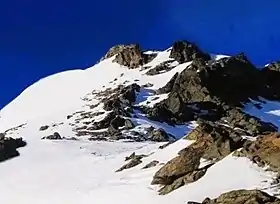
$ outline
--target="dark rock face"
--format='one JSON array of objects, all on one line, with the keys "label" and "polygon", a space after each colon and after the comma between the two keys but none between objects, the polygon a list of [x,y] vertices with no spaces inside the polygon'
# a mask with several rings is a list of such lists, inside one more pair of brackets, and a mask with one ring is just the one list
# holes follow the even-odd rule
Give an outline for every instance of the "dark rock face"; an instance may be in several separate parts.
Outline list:
[{"label": "dark rock face", "polygon": [[265,83],[264,89],[262,91],[262,96],[271,100],[279,100],[280,98],[279,82],[280,76],[280,62],[278,61],[279,62],[275,62],[266,67],[261,70],[261,73],[264,79],[263,79]]},{"label": "dark rock face", "polygon": [[19,152],[17,150],[18,148],[26,146],[26,142],[21,139],[23,138],[12,139],[14,138],[5,137],[5,135],[3,134],[1,134],[0,141],[0,162],[4,161],[8,159],[10,159],[14,157],[19,156]]},{"label": "dark rock face", "polygon": [[42,139],[56,140],[62,140],[63,139],[58,132],[55,132],[54,134],[47,136],[43,137]]},{"label": "dark rock face", "polygon": [[234,154],[237,156],[245,156],[249,158],[255,163],[261,167],[264,167],[266,164],[272,170],[280,173],[280,135],[276,133],[271,133],[273,134],[259,136],[256,140],[257,141],[247,141],[244,145],[243,150],[242,148],[241,152]]},{"label": "dark rock face", "polygon": [[244,55],[241,54],[236,56],[228,58],[224,58],[212,64],[208,65],[204,62],[204,63],[199,60],[194,61],[190,68],[185,69],[178,77],[175,82],[173,88],[173,92],[177,91],[177,93],[181,98],[184,103],[209,102],[213,102],[217,104],[225,103],[229,105],[240,105],[240,102],[247,100],[249,96],[255,96],[259,86],[259,82],[251,79],[259,79],[259,73],[255,67],[250,63]]},{"label": "dark rock face", "polygon": [[182,63],[194,60],[194,59],[201,58],[206,60],[210,60],[211,59],[209,55],[203,52],[194,44],[187,41],[178,41],[173,44],[172,49],[170,54],[170,58],[173,58],[180,63]]},{"label": "dark rock face", "polygon": [[[243,190],[236,190],[228,192],[222,194],[217,198],[211,200],[210,198],[206,198],[202,203],[196,203],[199,204],[280,204],[280,199],[279,199],[264,192],[259,190],[245,190],[241,189]],[[189,201],[188,204],[192,204],[196,202],[190,202]]]},{"label": "dark rock face", "polygon": [[[164,121],[173,124],[181,124],[188,121],[201,118],[213,121],[225,120],[233,127],[238,127],[244,129],[251,135],[275,131],[278,129],[271,124],[263,122],[256,118],[242,112],[239,108],[243,107],[243,103],[247,102],[249,98],[255,98],[259,96],[269,95],[274,98],[278,89],[275,83],[271,91],[265,92],[271,82],[267,82],[269,77],[267,76],[271,69],[260,71],[253,66],[243,54],[240,54],[235,56],[227,58],[223,58],[214,62],[207,62],[201,58],[194,59],[192,64],[179,74],[176,74],[165,86],[158,90],[158,93],[166,93],[170,92],[168,98],[157,104],[151,110],[145,110],[152,120]],[[280,80],[280,75],[277,79],[271,80],[275,82]]]},{"label": "dark rock face", "polygon": [[128,45],[118,45],[111,48],[105,56],[104,59],[109,58],[115,55],[116,55],[116,57],[113,61],[118,63],[118,64],[126,66],[133,69],[134,68],[136,68],[145,64],[152,60],[152,59],[157,56],[154,54],[145,54],[142,52],[139,44],[132,44]]}]

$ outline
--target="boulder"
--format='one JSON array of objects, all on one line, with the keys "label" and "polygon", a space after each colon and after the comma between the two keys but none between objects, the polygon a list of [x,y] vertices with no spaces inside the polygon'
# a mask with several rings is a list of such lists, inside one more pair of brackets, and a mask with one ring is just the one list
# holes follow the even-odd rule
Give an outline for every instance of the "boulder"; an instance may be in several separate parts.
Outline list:
[{"label": "boulder", "polygon": [[200,164],[200,160],[204,153],[204,149],[200,146],[189,146],[176,157],[169,161],[160,169],[156,172],[154,176],[152,181],[152,185],[158,184],[165,185],[169,185],[179,178],[184,176],[197,170]]},{"label": "boulder", "polygon": [[142,169],[146,169],[154,167],[158,164],[159,164],[159,161],[155,160],[152,161],[143,167]]},{"label": "boulder", "polygon": [[58,132],[56,132],[51,135],[43,137],[42,139],[57,140],[62,140],[63,139]]},{"label": "boulder", "polygon": [[159,194],[161,195],[165,195],[183,186],[196,181],[200,179],[200,178],[204,176],[207,170],[206,168],[197,170],[194,171],[189,173],[184,176],[181,177],[175,180],[172,184],[164,186],[164,187],[159,190]]},{"label": "boulder", "polygon": [[45,126],[41,126],[39,130],[39,131],[43,131],[48,129],[50,127],[47,125],[43,125]]},{"label": "boulder", "polygon": [[125,128],[127,129],[131,129],[135,127],[134,123],[129,119],[126,119],[125,122]]}]

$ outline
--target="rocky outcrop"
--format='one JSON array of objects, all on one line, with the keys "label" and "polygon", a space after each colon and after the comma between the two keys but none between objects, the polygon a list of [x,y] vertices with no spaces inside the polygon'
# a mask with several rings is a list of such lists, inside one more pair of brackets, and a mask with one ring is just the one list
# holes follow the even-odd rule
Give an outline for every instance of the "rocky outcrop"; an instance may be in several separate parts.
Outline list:
[{"label": "rocky outcrop", "polygon": [[111,48],[107,53],[103,59],[109,58],[113,56],[115,56],[114,62],[118,63],[118,64],[126,66],[132,69],[135,68],[136,68],[145,64],[152,60],[155,56],[156,58],[156,54],[145,54],[141,49],[139,44],[131,44],[129,45],[118,45]]},{"label": "rocky outcrop", "polygon": [[17,150],[18,148],[26,146],[26,142],[21,138],[18,138],[14,139],[9,137],[5,137],[5,134],[0,133],[0,162],[5,161],[5,160],[10,159],[14,157],[19,156],[19,152]]},{"label": "rocky outcrop", "polygon": [[[223,158],[231,153],[236,150],[242,147],[245,141],[242,137],[247,134],[243,131],[234,129],[218,123],[204,121],[200,121],[198,127],[189,133],[186,138],[188,139],[195,140],[197,144],[202,144],[207,143],[207,145],[203,146],[205,148],[202,156],[201,157],[208,160],[212,160],[217,161]],[[180,150],[185,151],[186,149]]]},{"label": "rocky outcrop", "polygon": [[152,141],[159,142],[167,142],[171,140],[171,139],[175,137],[174,136],[170,134],[169,134],[164,130],[160,128],[161,129],[154,129],[153,127],[149,129],[147,135],[148,135],[148,139]]},{"label": "rocky outcrop", "polygon": [[193,43],[186,41],[178,41],[173,44],[172,49],[170,54],[170,58],[172,58],[179,62],[180,63],[188,62],[198,58],[201,58],[205,60],[209,60],[211,59],[210,55],[207,54],[200,50],[200,48]]},{"label": "rocky outcrop", "polygon": [[147,157],[147,155],[136,155],[134,151],[131,155],[125,158],[125,161],[129,161],[128,163],[124,165],[120,168],[117,170],[115,171],[118,172],[123,171],[123,170],[132,168],[142,163],[142,160],[141,159],[145,157]]},{"label": "rocky outcrop", "polygon": [[134,157],[136,158],[131,159],[128,163],[124,165],[120,168],[117,170],[116,171],[116,172],[120,172],[126,169],[129,169],[134,167],[142,163],[141,159],[138,157]]},{"label": "rocky outcrop", "polygon": [[195,170],[192,172],[188,173],[185,175],[175,180],[172,184],[166,185],[158,191],[160,195],[165,195],[181,187],[190,183],[192,183],[198,180],[206,174],[207,168],[203,168],[201,169]]},{"label": "rocky outcrop", "polygon": [[198,168],[200,164],[200,160],[204,153],[204,149],[200,146],[195,146],[193,145],[180,152],[179,156],[176,157],[168,162],[158,171],[156,173],[153,178],[152,182],[153,186],[154,184],[169,185],[179,178],[193,172],[198,169]]},{"label": "rocky outcrop", "polygon": [[155,67],[147,71],[146,74],[151,76],[164,73],[169,71],[173,69],[175,67],[173,66],[172,66],[169,64],[173,62],[173,60],[168,60],[170,61],[166,61],[161,63]]},{"label": "rocky outcrop", "polygon": [[279,100],[280,98],[280,91],[278,87],[279,87],[280,71],[280,63],[279,61],[271,64],[261,70],[262,77],[265,84],[261,95],[266,98],[273,100]]},{"label": "rocky outcrop", "polygon": [[252,65],[244,55],[240,54],[229,58],[224,58],[216,62],[209,64],[200,59],[195,61],[178,76],[173,86],[173,93],[177,93],[184,103],[190,103],[213,102],[217,104],[225,103],[228,105],[240,105],[240,102],[246,101],[250,97],[256,96],[257,91],[260,86],[257,81],[260,77],[259,71]]},{"label": "rocky outcrop", "polygon": [[172,89],[174,85],[175,81],[177,78],[179,74],[178,72],[177,72],[164,87],[159,88],[157,92],[158,94],[162,94],[171,92]]},{"label": "rocky outcrop", "polygon": [[[233,152],[234,151],[241,148],[244,145],[245,141],[242,136],[246,134],[244,131],[235,129],[215,122],[200,120],[198,126],[191,132],[189,134],[185,139],[196,140],[191,145],[179,151],[179,155],[165,164],[160,170],[156,172],[153,179],[152,184],[159,184],[164,186],[159,190],[159,194],[166,194],[182,186],[196,181],[202,177],[206,172],[209,167]],[[210,164],[207,165],[199,169],[201,159],[207,160]]]},{"label": "rocky outcrop", "polygon": [[243,190],[235,190],[221,194],[218,198],[213,199],[207,198],[201,203],[189,201],[188,204],[280,204],[280,199],[274,196],[272,196],[262,191],[258,190],[247,190],[241,189]]},{"label": "rocky outcrop", "polygon": [[236,151],[235,156],[245,156],[249,158],[255,163],[261,167],[268,166],[269,166],[270,170],[280,173],[280,135],[276,133],[271,133],[273,134],[259,136],[255,141],[247,141],[241,151],[242,152],[237,152]]},{"label": "rocky outcrop", "polygon": [[225,112],[221,120],[227,122],[231,127],[240,128],[246,131],[248,136],[249,135],[254,136],[261,134],[266,134],[272,132],[276,132],[278,128],[274,125],[273,124],[261,121],[260,119],[242,112],[242,110],[238,108],[232,108],[230,109],[225,111]]},{"label": "rocky outcrop", "polygon": [[[264,95],[263,91],[267,85],[267,78],[263,72],[254,67],[242,53],[235,56],[227,58],[223,58],[217,61],[211,62],[207,62],[201,58],[193,60],[192,64],[179,74],[174,75],[170,81],[165,86],[158,90],[158,93],[169,93],[168,98],[155,105],[154,107],[144,110],[150,118],[161,122],[165,121],[171,124],[181,124],[188,121],[200,118],[213,121],[226,121],[230,126],[242,128],[252,135],[268,132],[272,132],[278,129],[271,124],[263,122],[256,118],[242,112],[243,104],[251,98]],[[278,91],[277,85],[273,85]]]}]

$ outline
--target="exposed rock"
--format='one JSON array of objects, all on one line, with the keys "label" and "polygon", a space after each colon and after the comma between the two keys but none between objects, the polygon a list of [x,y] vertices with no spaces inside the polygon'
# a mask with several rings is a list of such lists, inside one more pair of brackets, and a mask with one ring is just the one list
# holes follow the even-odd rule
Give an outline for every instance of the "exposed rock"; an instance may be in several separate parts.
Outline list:
[{"label": "exposed rock", "polygon": [[173,58],[180,63],[182,63],[194,60],[194,59],[201,58],[206,60],[210,60],[211,59],[210,55],[207,54],[202,51],[194,44],[187,41],[178,41],[173,44],[172,49],[170,54],[170,58]]},{"label": "exposed rock", "polygon": [[155,129],[157,130],[152,130],[149,134],[148,139],[152,141],[161,142],[165,142],[170,140],[171,138],[169,134],[167,133],[162,129]]},{"label": "exposed rock", "polygon": [[264,135],[257,137],[256,141],[249,141],[245,143],[243,148],[240,153],[239,156],[245,156],[249,158],[258,165],[262,167],[266,165],[268,165],[271,170],[275,171],[280,173],[280,135],[276,133],[273,133],[268,135]]},{"label": "exposed rock", "polygon": [[[235,190],[221,194],[219,197],[211,200],[210,198],[206,198],[201,204],[280,204],[280,199],[279,199],[264,192],[259,190],[246,190],[243,189],[239,190]],[[192,204],[195,202],[188,202],[188,204]],[[196,203],[199,204],[201,203]]]},{"label": "exposed rock", "polygon": [[114,62],[117,62],[118,64],[126,66],[130,68],[136,68],[145,64],[152,60],[152,59],[157,56],[154,54],[144,54],[141,50],[139,44],[132,44],[128,45],[118,45],[111,48],[108,52],[103,59],[109,58],[115,55],[116,55]]},{"label": "exposed rock", "polygon": [[136,153],[134,151],[131,155],[125,158],[125,161],[136,159],[140,159],[140,160],[145,157],[146,157],[148,156],[143,154],[139,155],[136,155]]},{"label": "exposed rock", "polygon": [[[196,140],[196,143],[206,143],[209,145],[205,145],[204,153],[201,157],[208,160],[220,160],[234,151],[242,147],[245,141],[241,136],[245,135],[244,131],[239,131],[223,125],[220,125],[216,123],[203,121],[204,122],[200,122],[199,126],[197,127],[186,136],[187,139]],[[185,149],[180,151],[185,151]]]},{"label": "exposed rock", "polygon": [[140,87],[143,88],[148,88],[153,86],[153,84],[151,83],[147,83],[144,85]]},{"label": "exposed rock", "polygon": [[279,62],[275,62],[266,67],[261,70],[262,78],[263,76],[264,85],[264,89],[263,89],[261,94],[260,95],[271,100],[279,100],[280,98],[279,82],[280,78],[280,62],[278,61]]},{"label": "exposed rock", "polygon": [[172,96],[169,96],[168,100],[165,100],[156,104],[152,107],[142,107],[142,111],[145,112],[150,119],[153,120],[161,122],[165,122],[171,125],[177,124],[181,124],[186,121],[192,121],[194,118],[193,110],[181,102],[180,99]]},{"label": "exposed rock", "polygon": [[120,95],[120,99],[122,103],[130,105],[136,101],[136,92],[139,92],[140,90],[140,86],[134,83],[135,84],[132,84],[122,89],[121,88]]},{"label": "exposed rock", "polygon": [[126,169],[132,168],[142,163],[141,158],[137,157],[132,158],[127,164],[126,164],[119,169],[115,171],[118,172],[122,171]]},{"label": "exposed rock", "polygon": [[160,146],[159,145],[159,149],[163,149],[172,144],[173,142],[174,144],[174,141],[170,141],[165,144]]},{"label": "exposed rock", "polygon": [[185,149],[185,150],[180,152],[179,156],[178,156],[173,159],[169,161],[160,169],[155,174],[152,181],[152,185],[156,184],[169,185],[179,178],[184,176],[197,170],[200,164],[200,160],[204,153],[204,149],[200,146],[190,146]]},{"label": "exposed rock", "polygon": [[131,129],[135,127],[134,123],[129,119],[126,119],[125,122],[125,128],[127,129]]},{"label": "exposed rock", "polygon": [[122,128],[125,124],[125,119],[119,116],[116,116],[110,123],[110,125],[108,131],[111,132],[116,132],[118,131],[121,126]]},{"label": "exposed rock", "polygon": [[154,167],[158,164],[159,164],[159,161],[155,160],[152,161],[143,167],[142,169],[146,169]]},{"label": "exposed rock", "polygon": [[54,134],[47,136],[43,137],[42,139],[56,140],[62,140],[63,139],[58,132],[55,132]]},{"label": "exposed rock", "polygon": [[1,141],[5,139],[5,133],[0,133],[0,141]]},{"label": "exposed rock", "polygon": [[5,137],[3,133],[1,134],[0,143],[0,162],[1,162],[14,157],[19,156],[19,151],[18,153],[17,148],[24,147],[26,144],[26,142],[21,139],[23,138],[12,139],[14,138]]},{"label": "exposed rock", "polygon": [[239,105],[241,101],[246,101],[251,96],[255,96],[257,91],[260,87],[257,81],[260,77],[258,70],[250,63],[244,55],[240,54],[229,58],[224,58],[212,64],[208,65],[200,60],[196,60],[191,66],[193,67],[186,69],[179,75],[174,84],[173,91],[178,93],[184,103],[193,103],[210,101],[218,104],[225,103],[232,105]]},{"label": "exposed rock", "polygon": [[46,130],[50,127],[47,125],[43,125],[45,126],[41,126],[39,130],[42,131]]},{"label": "exposed rock", "polygon": [[178,72],[176,73],[175,73],[168,83],[163,87],[158,89],[157,93],[160,94],[168,93],[171,92],[172,89],[174,85],[175,81],[177,78],[179,74]]},{"label": "exposed rock", "polygon": [[273,124],[261,121],[260,119],[253,116],[251,116],[241,111],[241,110],[237,108],[234,108],[227,110],[221,120],[224,121],[228,122],[230,126],[238,128],[240,128],[246,131],[248,135],[266,134],[266,133],[273,132],[277,131],[278,128],[274,125]]},{"label": "exposed rock", "polygon": [[166,72],[167,72],[173,69],[174,67],[169,64],[174,61],[172,60],[168,60],[170,61],[166,61],[161,63],[155,67],[146,72],[147,75],[151,75],[151,76],[159,74]]},{"label": "exposed rock", "polygon": [[194,171],[189,173],[184,176],[181,177],[175,180],[172,184],[164,186],[164,187],[159,190],[159,194],[162,195],[164,195],[170,193],[170,192],[179,188],[190,183],[194,182],[198,180],[205,175],[205,174],[207,170],[206,168],[197,170]]}]

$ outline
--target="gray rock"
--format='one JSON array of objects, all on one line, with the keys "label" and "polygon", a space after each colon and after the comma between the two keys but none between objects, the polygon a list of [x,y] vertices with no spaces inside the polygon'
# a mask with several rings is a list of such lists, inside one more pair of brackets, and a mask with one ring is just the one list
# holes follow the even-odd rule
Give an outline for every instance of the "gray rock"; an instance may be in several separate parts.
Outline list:
[{"label": "gray rock", "polygon": [[43,125],[45,126],[41,126],[39,130],[42,131],[46,130],[50,127],[47,125]]}]

